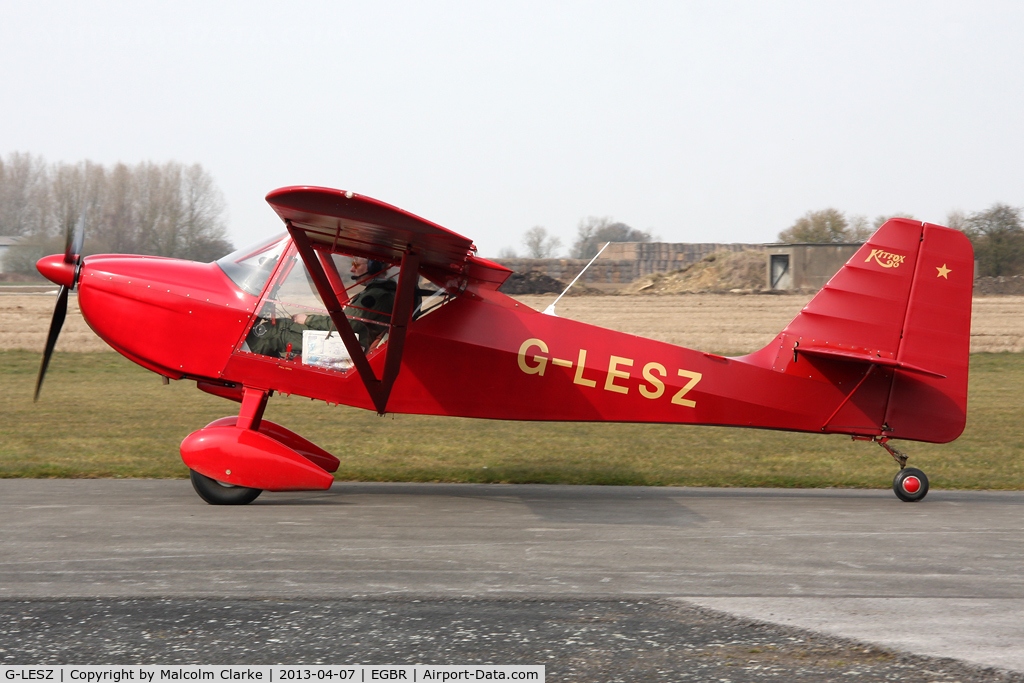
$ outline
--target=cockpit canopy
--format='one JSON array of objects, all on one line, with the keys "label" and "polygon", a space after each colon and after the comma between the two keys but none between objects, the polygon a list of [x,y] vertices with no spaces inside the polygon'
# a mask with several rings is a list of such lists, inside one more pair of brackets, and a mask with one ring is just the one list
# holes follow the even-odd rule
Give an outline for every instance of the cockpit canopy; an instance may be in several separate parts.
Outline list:
[{"label": "cockpit canopy", "polygon": [[[352,365],[347,353],[339,348],[340,342],[328,312],[308,270],[290,236],[284,233],[234,252],[215,262],[237,287],[260,299],[246,336],[239,346],[238,351],[338,369],[346,369]],[[386,344],[391,321],[391,307],[401,268],[385,263],[367,272],[365,258],[332,252],[329,257],[340,280],[337,296],[364,349],[369,351]],[[448,289],[421,276],[416,284],[413,321],[445,304],[460,292],[457,288]],[[315,359],[306,347],[311,337],[321,343],[335,341],[339,347],[335,361],[327,362],[329,354],[318,351]]]},{"label": "cockpit canopy", "polygon": [[241,248],[219,259],[215,262],[235,284],[245,292],[254,296],[259,296],[275,268],[280,257],[289,241],[287,233],[281,233],[258,243]]}]

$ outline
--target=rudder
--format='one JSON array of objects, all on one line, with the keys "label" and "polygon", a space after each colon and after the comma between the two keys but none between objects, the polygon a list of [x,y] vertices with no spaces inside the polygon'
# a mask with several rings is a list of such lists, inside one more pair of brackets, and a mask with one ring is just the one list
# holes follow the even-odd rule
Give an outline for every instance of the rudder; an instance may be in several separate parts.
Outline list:
[{"label": "rudder", "polygon": [[966,411],[974,266],[972,245],[960,231],[924,223],[920,253],[903,325],[903,337],[897,356],[898,361],[926,368],[945,377],[906,372],[896,372],[886,412],[886,423],[892,427],[894,437],[942,443],[954,440],[962,433],[966,419]]}]

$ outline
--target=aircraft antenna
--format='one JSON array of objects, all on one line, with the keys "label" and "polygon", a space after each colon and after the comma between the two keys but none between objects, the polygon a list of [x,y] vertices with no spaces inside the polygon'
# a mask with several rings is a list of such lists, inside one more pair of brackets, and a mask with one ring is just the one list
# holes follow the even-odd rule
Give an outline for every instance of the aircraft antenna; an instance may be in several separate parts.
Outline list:
[{"label": "aircraft antenna", "polygon": [[604,246],[599,251],[581,271],[557,298],[543,312],[543,314],[557,316],[555,312],[555,306],[558,302],[565,294],[586,271],[601,254],[610,243],[611,242],[606,242]]}]

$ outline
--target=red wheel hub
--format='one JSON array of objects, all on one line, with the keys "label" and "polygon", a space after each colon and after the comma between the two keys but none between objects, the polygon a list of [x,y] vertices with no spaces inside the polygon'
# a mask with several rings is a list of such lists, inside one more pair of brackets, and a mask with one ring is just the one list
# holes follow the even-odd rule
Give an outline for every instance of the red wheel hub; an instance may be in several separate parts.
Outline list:
[{"label": "red wheel hub", "polygon": [[921,488],[921,480],[915,476],[907,476],[902,483],[902,487],[908,494],[916,494]]}]

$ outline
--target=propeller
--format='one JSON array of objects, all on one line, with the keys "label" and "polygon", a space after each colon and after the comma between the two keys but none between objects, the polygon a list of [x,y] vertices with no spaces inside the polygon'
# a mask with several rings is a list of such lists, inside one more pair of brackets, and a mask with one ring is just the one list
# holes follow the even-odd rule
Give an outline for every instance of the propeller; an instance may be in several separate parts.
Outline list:
[{"label": "propeller", "polygon": [[38,401],[41,388],[50,360],[66,316],[69,293],[77,283],[80,272],[82,261],[81,253],[84,241],[85,223],[85,214],[84,209],[73,229],[67,232],[63,263],[73,268],[73,274],[70,285],[61,283],[48,334],[45,348],[35,390],[34,401]]}]

